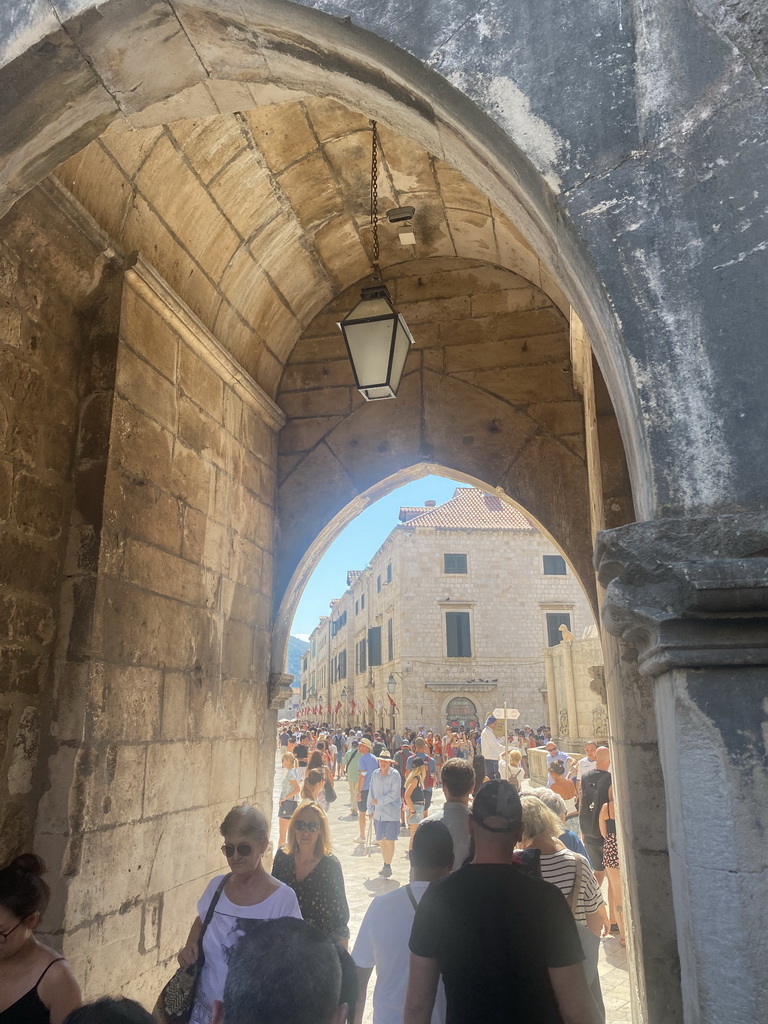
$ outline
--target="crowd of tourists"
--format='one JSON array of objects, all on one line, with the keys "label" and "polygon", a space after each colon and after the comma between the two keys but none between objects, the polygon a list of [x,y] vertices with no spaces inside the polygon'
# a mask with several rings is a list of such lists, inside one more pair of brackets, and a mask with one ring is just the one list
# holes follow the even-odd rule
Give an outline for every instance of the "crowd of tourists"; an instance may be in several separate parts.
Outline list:
[{"label": "crowd of tourists", "polygon": [[[439,733],[422,730],[381,736],[372,730],[284,729],[277,736],[284,771],[279,800],[279,844],[268,872],[263,860],[269,845],[270,822],[257,807],[234,806],[221,823],[222,853],[228,869],[212,879],[199,898],[187,939],[178,956],[179,968],[160,994],[152,1015],[131,1000],[106,998],[83,1007],[77,981],[64,959],[34,934],[49,897],[41,858],[23,854],[0,871],[0,1024],[92,1024],[148,1021],[211,1024],[362,1024],[373,969],[377,979],[371,997],[374,1024],[506,1024],[511,1012],[539,1024],[599,1024],[605,1020],[597,964],[600,939],[614,925],[624,942],[613,793],[608,748],[588,743],[583,759],[572,758],[541,732],[546,751],[548,786],[522,785],[524,748],[500,742],[491,715],[481,731]],[[359,842],[378,845],[386,879],[401,830],[408,836],[410,881],[373,899],[349,953],[349,909],[342,866],[333,852],[327,810],[337,798],[337,785],[359,822]],[[442,807],[430,810],[435,787],[443,787]],[[608,873],[609,905],[606,909],[600,887]]]}]

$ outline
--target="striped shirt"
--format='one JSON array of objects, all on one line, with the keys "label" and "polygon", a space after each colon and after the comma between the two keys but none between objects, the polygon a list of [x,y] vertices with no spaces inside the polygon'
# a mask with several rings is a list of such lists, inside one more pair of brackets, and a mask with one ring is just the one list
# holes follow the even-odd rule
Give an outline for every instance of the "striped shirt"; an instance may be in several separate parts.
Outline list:
[{"label": "striped shirt", "polygon": [[[578,855],[567,849],[551,854],[541,854],[540,860],[542,879],[557,886],[569,901],[576,878],[576,859]],[[574,920],[586,924],[586,915],[599,909],[604,901],[599,887],[591,866],[583,860],[581,886]]]}]

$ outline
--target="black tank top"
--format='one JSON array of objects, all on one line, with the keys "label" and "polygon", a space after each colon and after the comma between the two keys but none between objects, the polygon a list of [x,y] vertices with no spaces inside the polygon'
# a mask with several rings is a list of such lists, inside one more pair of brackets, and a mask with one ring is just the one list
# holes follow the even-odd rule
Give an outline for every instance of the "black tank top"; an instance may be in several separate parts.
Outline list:
[{"label": "black tank top", "polygon": [[37,992],[38,986],[47,972],[54,963],[62,961],[63,957],[54,960],[49,963],[38,979],[34,987],[6,1009],[0,1012],[0,1024],[50,1024],[50,1014],[48,1009],[42,1002]]}]

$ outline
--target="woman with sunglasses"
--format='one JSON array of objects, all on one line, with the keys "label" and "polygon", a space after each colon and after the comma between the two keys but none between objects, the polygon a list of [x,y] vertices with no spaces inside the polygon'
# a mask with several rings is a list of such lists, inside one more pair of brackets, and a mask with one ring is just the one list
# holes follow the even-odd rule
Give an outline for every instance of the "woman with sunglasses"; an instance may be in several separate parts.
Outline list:
[{"label": "woman with sunglasses", "polygon": [[192,926],[186,944],[179,953],[178,960],[182,967],[192,966],[200,957],[200,938],[206,916],[213,901],[215,906],[202,940],[204,960],[199,976],[190,1024],[211,1024],[213,1000],[222,1000],[230,950],[249,929],[251,922],[283,917],[302,917],[295,893],[265,870],[261,859],[268,845],[269,823],[260,810],[247,805],[233,807],[219,827],[225,843],[220,847],[228,862],[229,873],[212,878],[197,905],[198,915]]},{"label": "woman with sunglasses", "polygon": [[276,852],[272,869],[274,876],[289,885],[295,891],[303,918],[346,948],[348,944],[349,932],[348,925],[349,913],[341,864],[332,853],[327,817],[317,801],[305,801],[297,808],[289,824],[286,844]]},{"label": "woman with sunglasses", "polygon": [[71,1011],[81,1005],[80,990],[64,958],[35,938],[34,930],[48,902],[50,890],[41,876],[45,871],[45,863],[34,854],[22,854],[0,871],[0,1023],[5,1024],[61,1024]]}]

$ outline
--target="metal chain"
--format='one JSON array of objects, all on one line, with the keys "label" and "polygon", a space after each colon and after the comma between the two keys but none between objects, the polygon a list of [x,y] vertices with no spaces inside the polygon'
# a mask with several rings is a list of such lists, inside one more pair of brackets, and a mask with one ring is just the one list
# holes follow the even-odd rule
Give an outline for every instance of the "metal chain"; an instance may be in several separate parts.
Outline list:
[{"label": "metal chain", "polygon": [[379,256],[378,217],[378,168],[377,153],[378,143],[377,124],[376,120],[371,120],[372,138],[371,179],[370,208],[370,221],[372,233],[374,277],[380,278]]}]

